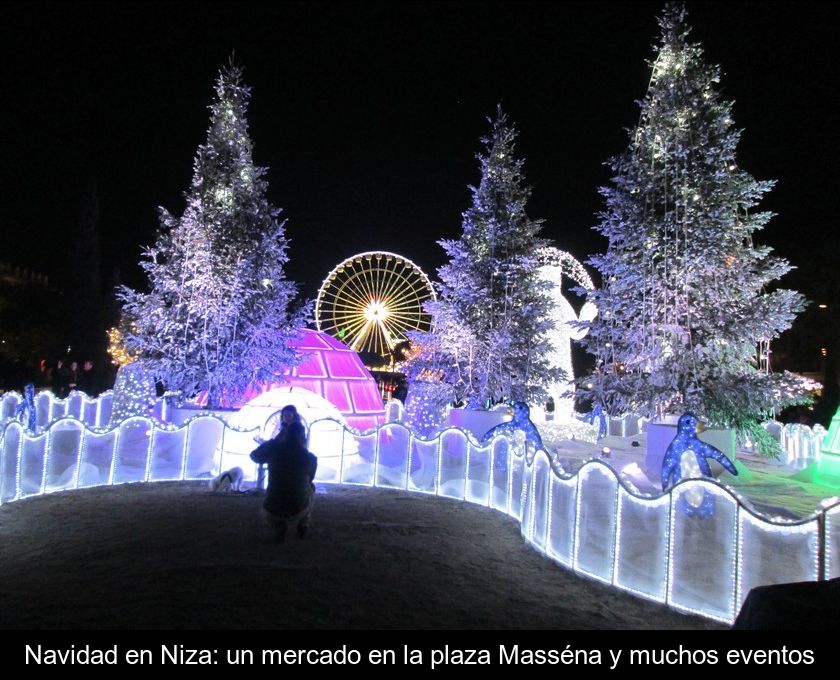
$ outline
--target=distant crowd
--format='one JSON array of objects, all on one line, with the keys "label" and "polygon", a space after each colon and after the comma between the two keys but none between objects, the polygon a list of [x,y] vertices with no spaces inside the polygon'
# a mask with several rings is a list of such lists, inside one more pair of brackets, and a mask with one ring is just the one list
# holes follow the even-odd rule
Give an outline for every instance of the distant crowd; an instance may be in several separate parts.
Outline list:
[{"label": "distant crowd", "polygon": [[17,363],[4,366],[0,376],[0,392],[14,390],[21,392],[27,383],[33,383],[37,390],[48,389],[61,398],[65,398],[74,390],[82,391],[93,398],[113,385],[113,371],[108,367],[97,367],[92,359],[79,360],[74,358],[60,358],[54,361],[43,359],[36,362],[32,361],[22,364]]}]

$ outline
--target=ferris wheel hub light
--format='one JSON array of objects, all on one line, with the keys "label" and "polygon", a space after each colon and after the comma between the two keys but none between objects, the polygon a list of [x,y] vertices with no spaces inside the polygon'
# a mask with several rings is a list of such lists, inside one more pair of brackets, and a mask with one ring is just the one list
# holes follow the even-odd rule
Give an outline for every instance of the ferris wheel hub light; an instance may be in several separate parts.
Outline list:
[{"label": "ferris wheel hub light", "polygon": [[365,318],[371,321],[383,321],[388,318],[389,314],[387,306],[382,302],[373,302],[366,307],[364,311]]}]

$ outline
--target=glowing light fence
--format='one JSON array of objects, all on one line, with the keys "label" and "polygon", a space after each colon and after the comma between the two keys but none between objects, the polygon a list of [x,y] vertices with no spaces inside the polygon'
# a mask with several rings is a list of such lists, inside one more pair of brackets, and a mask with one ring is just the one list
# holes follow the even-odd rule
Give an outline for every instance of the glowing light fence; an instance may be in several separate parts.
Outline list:
[{"label": "glowing light fence", "polygon": [[[396,422],[362,433],[337,428],[334,420],[318,420],[310,426],[310,447],[320,456],[317,481],[389,488],[448,497],[489,507],[518,519],[524,539],[549,558],[578,573],[674,608],[731,623],[750,589],[759,585],[840,577],[840,503],[836,502],[810,517],[795,522],[759,517],[725,487],[711,481],[691,480],[680,483],[665,495],[644,496],[601,461],[589,461],[572,476],[554,467],[545,451],[526,457],[519,441],[500,436],[484,447],[462,429],[447,429],[432,440],[421,439]],[[6,422],[0,431],[0,503],[60,490],[132,482],[206,478],[216,469],[229,467],[225,452],[251,447],[256,430],[237,431],[215,416],[197,416],[181,427],[162,426],[147,418],[133,417],[110,429],[90,428],[70,416],[52,422],[43,433],[28,434],[18,422]]]},{"label": "glowing light fence", "polygon": [[[814,463],[818,463],[821,456],[821,446],[827,432],[822,425],[816,423],[813,427],[803,424],[795,423],[783,424],[777,421],[767,421],[762,425],[774,438],[780,445],[783,452],[780,463],[796,469],[804,468]],[[750,451],[756,451],[756,444],[749,440],[744,444],[743,448]]]},{"label": "glowing light fence", "polygon": [[[393,488],[450,497],[490,507],[519,519],[524,540],[553,560],[581,574],[680,610],[729,623],[733,622],[750,589],[760,585],[840,577],[840,502],[800,521],[763,518],[752,511],[729,490],[712,481],[686,480],[661,496],[644,496],[601,461],[589,461],[572,476],[555,468],[543,450],[528,458],[513,441],[501,436],[483,448],[464,430],[448,429],[432,440],[417,438],[402,425],[390,423],[364,435],[345,434],[355,442],[358,452],[333,462],[319,458],[319,481]],[[313,439],[321,423],[312,424]]]},{"label": "glowing light fence", "polygon": [[241,430],[230,428],[218,416],[200,416],[179,427],[165,425],[145,417],[131,417],[112,428],[90,428],[76,418],[68,416],[52,421],[43,432],[29,433],[16,421],[5,421],[0,432],[0,504],[31,496],[63,490],[133,482],[208,479],[218,467],[220,452],[230,448],[252,450],[255,446],[253,438],[259,429]]},{"label": "glowing light fence", "polygon": [[[111,420],[114,394],[112,390],[105,391],[97,397],[91,397],[81,391],[73,390],[64,400],[48,390],[43,390],[35,395],[36,424],[39,429],[45,429],[54,421],[63,417],[72,417],[93,428],[108,427]],[[0,423],[14,417],[17,409],[23,400],[23,396],[14,390],[0,396]],[[170,400],[165,397],[158,397],[148,413],[159,420],[166,420],[167,412],[171,405]]]},{"label": "glowing light fence", "polygon": [[[107,427],[111,418],[113,398],[113,392],[109,390],[96,398],[92,398],[82,392],[73,390],[65,399],[59,398],[47,389],[35,395],[37,426],[42,430],[58,418],[71,416],[91,427]],[[795,468],[803,468],[819,460],[821,445],[826,433],[825,427],[818,424],[812,427],[802,424],[783,424],[776,421],[768,421],[763,425],[779,442],[784,452],[781,462]],[[644,431],[647,419],[630,414],[624,417],[609,417],[607,434],[624,437],[635,436]],[[18,392],[11,391],[0,396],[0,423],[12,417],[23,398]],[[403,422],[403,402],[392,399],[386,405],[386,423]],[[167,420],[167,412],[171,405],[166,398],[157,398],[149,415],[161,420]],[[754,450],[754,444],[748,441],[745,445],[746,450]]]},{"label": "glowing light fence", "polygon": [[[64,400],[59,398],[49,391],[42,391],[35,395],[36,424],[40,428],[45,428],[52,422],[62,417],[69,416],[77,419],[91,427],[102,427],[107,425],[111,417],[113,397],[113,392],[109,390],[96,398],[92,398],[82,392],[73,390]],[[0,398],[0,421],[14,417],[17,408],[23,400],[22,394],[12,391],[4,394]]]}]

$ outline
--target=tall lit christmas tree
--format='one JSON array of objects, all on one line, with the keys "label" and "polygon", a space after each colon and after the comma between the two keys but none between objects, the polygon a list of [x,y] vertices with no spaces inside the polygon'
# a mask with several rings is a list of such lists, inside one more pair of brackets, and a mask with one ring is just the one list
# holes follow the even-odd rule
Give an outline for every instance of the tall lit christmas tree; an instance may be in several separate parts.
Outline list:
[{"label": "tall lit christmas tree", "polygon": [[543,221],[529,218],[525,208],[532,189],[524,184],[523,161],[515,156],[516,130],[499,106],[489,135],[481,140],[485,148],[478,156],[481,170],[479,187],[472,187],[472,205],[463,213],[461,238],[439,242],[449,255],[449,263],[438,270],[440,282],[438,300],[425,306],[433,318],[433,333],[414,335],[413,339],[422,350],[412,363],[415,370],[434,371],[456,387],[456,395],[484,403],[506,399],[534,400],[544,398],[546,383],[557,377],[558,370],[549,368],[547,358],[550,349],[544,339],[551,327],[548,312],[550,301],[537,275],[538,262],[535,252],[548,242],[538,237]]},{"label": "tall lit christmas tree", "polygon": [[147,249],[141,266],[148,275],[151,289],[148,294],[122,288],[126,350],[138,354],[169,390],[181,390],[186,397],[206,389],[210,408],[233,403],[253,381],[271,379],[297,359],[287,343],[294,330],[306,324],[307,308],[292,309],[297,287],[284,276],[288,244],[279,212],[266,198],[266,169],[254,165],[246,118],[250,89],[242,84],[242,70],[232,64],[219,74],[206,143],[199,147],[194,162],[194,172],[183,215],[179,219],[161,208],[161,226],[155,245]]},{"label": "tall lit christmas tree", "polygon": [[684,6],[670,3],[660,17],[661,36],[648,90],[641,102],[640,122],[631,132],[628,150],[608,163],[615,173],[610,186],[601,189],[607,204],[595,229],[609,240],[607,252],[590,260],[602,274],[603,288],[588,295],[601,311],[583,344],[596,358],[596,372],[580,381],[586,394],[615,414],[633,410],[649,416],[692,410],[719,425],[754,430],[755,423],[775,408],[804,401],[807,382],[790,374],[771,374],[761,368],[767,343],[788,327],[803,306],[803,297],[790,290],[767,288],[792,268],[785,260],[771,255],[771,248],[754,244],[753,236],[773,215],[754,211],[762,196],[772,188],[773,182],[756,180],[738,166],[735,153],[741,132],[733,126],[732,104],[718,95],[719,68],[705,64],[701,45],[689,42]]}]

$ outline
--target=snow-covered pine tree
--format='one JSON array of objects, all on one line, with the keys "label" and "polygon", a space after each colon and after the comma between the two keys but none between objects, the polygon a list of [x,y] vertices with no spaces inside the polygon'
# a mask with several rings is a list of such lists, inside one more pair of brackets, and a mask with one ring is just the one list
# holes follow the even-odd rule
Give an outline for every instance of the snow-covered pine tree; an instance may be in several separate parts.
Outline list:
[{"label": "snow-covered pine tree", "polygon": [[291,335],[308,321],[309,305],[293,309],[297,287],[284,276],[284,265],[288,260],[284,221],[278,221],[279,212],[266,198],[265,168],[254,166],[246,116],[250,90],[242,82],[242,70],[232,62],[218,77],[206,143],[198,148],[194,163],[194,172],[183,215],[178,219],[161,207],[161,227],[154,247],[146,248],[141,266],[149,277],[150,292],[144,293],[122,288],[123,315],[132,322],[126,325],[125,345],[129,352],[138,352],[146,365],[169,390],[181,390],[186,397],[206,389],[209,408],[233,403],[254,380],[268,380],[296,361],[295,352],[287,346]]},{"label": "snow-covered pine tree", "polygon": [[772,181],[757,181],[737,165],[736,148],[741,134],[732,120],[732,104],[718,95],[719,68],[705,64],[701,45],[689,42],[684,5],[668,4],[660,17],[661,37],[638,124],[631,132],[628,150],[608,162],[614,173],[611,186],[602,188],[606,206],[595,229],[609,240],[607,252],[589,260],[602,274],[603,288],[588,294],[600,312],[583,344],[596,358],[596,372],[579,380],[585,394],[614,414],[633,410],[649,416],[691,410],[719,425],[753,430],[757,421],[775,408],[806,400],[807,381],[790,374],[776,375],[760,370],[759,346],[788,328],[804,304],[801,294],[767,287],[792,268],[785,260],[771,255],[771,248],[754,244],[752,236],[772,218],[769,212],[754,212],[758,201],[774,186]]},{"label": "snow-covered pine tree", "polygon": [[439,241],[449,257],[449,263],[437,270],[440,281],[438,300],[425,305],[433,320],[431,333],[414,333],[411,340],[422,349],[409,370],[409,375],[428,375],[427,370],[442,372],[444,380],[454,385],[458,399],[477,396],[481,403],[506,399],[533,400],[545,398],[545,384],[557,378],[558,370],[549,368],[547,358],[550,348],[544,338],[551,328],[548,310],[550,301],[538,274],[537,250],[548,242],[538,237],[543,221],[528,218],[525,207],[532,189],[524,184],[523,160],[515,157],[516,130],[498,105],[489,136],[482,138],[485,150],[477,155],[482,177],[478,187],[472,187],[472,205],[462,214],[462,234],[459,239]]}]

